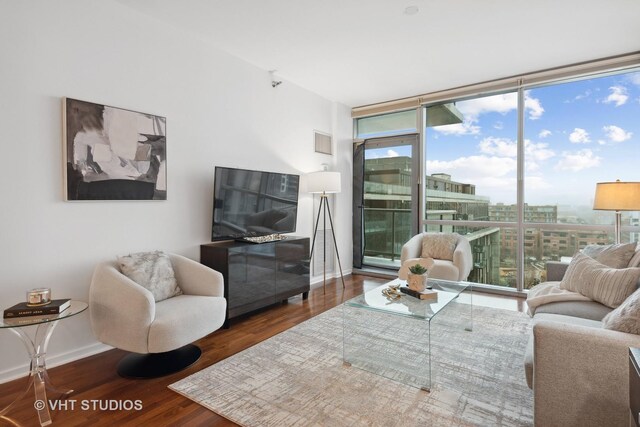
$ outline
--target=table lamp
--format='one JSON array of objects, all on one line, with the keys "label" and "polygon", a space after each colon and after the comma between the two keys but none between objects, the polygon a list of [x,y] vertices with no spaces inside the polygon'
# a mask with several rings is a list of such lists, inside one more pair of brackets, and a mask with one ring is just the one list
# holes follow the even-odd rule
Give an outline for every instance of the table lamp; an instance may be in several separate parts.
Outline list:
[{"label": "table lamp", "polygon": [[623,182],[617,180],[614,182],[602,182],[596,184],[596,189],[593,210],[614,210],[616,215],[614,228],[615,243],[619,245],[621,238],[621,211],[640,211],[640,182]]}]

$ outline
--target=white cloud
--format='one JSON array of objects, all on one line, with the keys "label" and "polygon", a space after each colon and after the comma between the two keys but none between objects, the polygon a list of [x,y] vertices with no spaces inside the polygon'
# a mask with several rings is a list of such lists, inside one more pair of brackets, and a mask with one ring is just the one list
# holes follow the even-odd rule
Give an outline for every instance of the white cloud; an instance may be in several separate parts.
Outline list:
[{"label": "white cloud", "polygon": [[475,135],[480,133],[480,127],[472,124],[472,122],[466,121],[459,124],[454,124],[441,126],[437,126],[433,128],[436,131],[441,133],[445,135],[457,135],[455,136],[464,135]]},{"label": "white cloud", "polygon": [[517,157],[517,143],[507,138],[501,138],[489,137],[484,139],[480,142],[478,146],[481,153],[486,154],[493,155],[501,157]]},{"label": "white cloud", "polygon": [[611,92],[608,97],[604,101],[604,103],[614,103],[616,107],[623,105],[628,101],[627,89],[623,86],[613,86],[609,88]]},{"label": "white cloud", "polygon": [[400,155],[397,152],[391,149],[390,148],[387,152],[387,156],[390,157],[397,157]]},{"label": "white cloud", "polygon": [[451,161],[427,160],[426,166],[429,173],[447,173],[452,175],[452,179],[456,181],[476,183],[477,179],[489,177],[502,177],[516,170],[517,164],[516,160],[512,158],[481,155],[474,155],[476,156],[461,157]]},{"label": "white cloud", "polygon": [[605,126],[604,125],[603,130],[607,138],[612,142],[617,143],[625,141],[631,138],[633,133],[632,132],[628,132],[621,128],[617,126],[613,125]]},{"label": "white cloud", "polygon": [[574,97],[574,100],[578,100],[586,98],[590,96],[591,94],[591,90],[586,90],[585,92]]},{"label": "white cloud", "polygon": [[589,134],[585,129],[579,128],[575,128],[573,132],[569,135],[569,139],[571,143],[588,143],[591,141],[589,135]]},{"label": "white cloud", "polygon": [[[517,110],[517,92],[510,93],[478,98],[461,102],[456,105],[463,114],[465,119],[473,123],[477,122],[481,114],[496,112],[504,115],[513,110]],[[533,120],[540,118],[544,111],[539,99],[530,97],[530,91],[525,91],[525,108],[529,113],[529,118]]]},{"label": "white cloud", "polygon": [[635,85],[640,86],[640,72],[636,72],[628,75],[628,78],[631,83]]},{"label": "white cloud", "polygon": [[550,130],[544,129],[538,134],[539,139],[540,138],[545,138],[553,134],[552,133]]},{"label": "white cloud", "polygon": [[493,126],[495,129],[500,130],[504,129],[504,123],[500,121],[497,121]]},{"label": "white cloud", "polygon": [[529,97],[527,90],[525,93],[525,110],[529,110],[529,120],[536,120],[542,116],[544,109],[540,103],[539,99]]},{"label": "white cloud", "polygon": [[589,89],[584,92],[577,95],[571,99],[566,99],[562,102],[566,104],[575,102],[590,97],[591,93],[593,92]]},{"label": "white cloud", "polygon": [[555,156],[555,152],[552,150],[547,148],[549,144],[545,143],[534,143],[529,140],[525,140],[525,159],[528,159],[538,161],[548,160],[550,158]]},{"label": "white cloud", "polygon": [[[479,143],[478,147],[481,153],[500,157],[517,158],[517,143],[507,138],[499,138],[489,137],[484,139]],[[544,143],[535,143],[529,140],[525,140],[525,163],[527,171],[534,171],[540,169],[539,162],[547,160],[555,156],[555,152],[548,148],[548,144]]]},{"label": "white cloud", "polygon": [[476,188],[476,195],[487,196],[506,203],[515,203],[517,181],[516,176],[517,162],[515,158],[483,155],[475,155],[467,157],[462,157],[449,161],[441,161],[435,160],[426,162],[426,167],[429,174],[438,173],[446,173],[451,175],[453,181],[473,184]]},{"label": "white cloud", "polygon": [[[475,135],[480,133],[481,127],[477,125],[480,115],[488,113],[496,112],[504,115],[513,110],[517,110],[517,93],[504,94],[478,98],[457,103],[456,106],[464,116],[464,123],[433,127],[434,130],[445,135]],[[534,120],[540,118],[544,111],[539,99],[529,97],[529,91],[525,91],[525,108],[529,113],[529,119]],[[502,129],[505,125],[501,122],[497,122],[494,126],[497,129]]]},{"label": "white cloud", "polygon": [[475,123],[482,114],[496,112],[501,114],[505,114],[517,108],[517,93],[507,93],[509,94],[504,94],[478,98],[460,102],[456,104],[458,108],[463,114],[465,119]]},{"label": "white cloud", "polygon": [[596,167],[600,165],[601,158],[595,155],[591,149],[583,149],[576,152],[563,152],[561,158],[556,165],[556,169],[561,170],[567,170],[575,172],[585,169]]}]

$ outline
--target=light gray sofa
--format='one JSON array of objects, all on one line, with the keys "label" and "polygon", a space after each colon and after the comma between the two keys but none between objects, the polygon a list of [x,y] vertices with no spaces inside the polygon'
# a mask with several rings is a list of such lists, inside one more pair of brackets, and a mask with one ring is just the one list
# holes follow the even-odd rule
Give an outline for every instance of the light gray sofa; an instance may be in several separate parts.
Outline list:
[{"label": "light gray sofa", "polygon": [[[601,320],[611,309],[595,301],[567,301],[550,303],[538,307],[535,312],[532,332],[525,357],[525,369],[528,386],[534,390],[534,426],[629,426],[628,347],[640,347],[640,335],[625,333],[603,328]],[[568,264],[549,263],[547,267],[547,281],[561,281]]]}]

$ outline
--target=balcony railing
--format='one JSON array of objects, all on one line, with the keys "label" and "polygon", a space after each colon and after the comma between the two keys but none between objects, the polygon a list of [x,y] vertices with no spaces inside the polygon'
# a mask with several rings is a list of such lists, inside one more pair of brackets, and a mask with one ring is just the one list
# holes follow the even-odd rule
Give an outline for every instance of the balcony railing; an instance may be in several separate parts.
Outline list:
[{"label": "balcony railing", "polygon": [[411,237],[411,209],[365,208],[364,209],[364,238],[365,246],[364,255],[368,264],[387,267],[400,266],[400,256],[402,247]]},{"label": "balcony railing", "polygon": [[[517,224],[492,221],[454,221],[451,211],[428,211],[427,231],[456,232],[465,236],[471,244],[474,260],[474,267],[469,277],[469,281],[512,288],[516,288],[518,251]],[[546,279],[544,267],[545,262],[551,260],[559,260],[590,244],[607,244],[613,241],[611,227],[599,225],[552,223],[525,223],[524,236],[523,282],[522,287],[527,289]],[[399,269],[402,246],[411,238],[411,209],[375,208],[364,208],[365,247],[364,260],[366,265]],[[636,241],[637,227],[626,226],[623,230],[623,241]]]}]

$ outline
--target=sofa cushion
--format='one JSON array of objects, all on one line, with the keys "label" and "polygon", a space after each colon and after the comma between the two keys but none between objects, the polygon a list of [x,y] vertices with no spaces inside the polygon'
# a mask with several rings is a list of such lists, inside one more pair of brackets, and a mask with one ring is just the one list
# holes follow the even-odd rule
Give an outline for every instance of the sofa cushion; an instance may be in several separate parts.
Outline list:
[{"label": "sofa cushion", "polygon": [[612,312],[612,309],[600,303],[593,301],[567,301],[565,302],[554,302],[542,305],[541,305],[535,310],[535,314],[556,314],[577,317],[591,320],[600,321],[608,314]]},{"label": "sofa cushion", "polygon": [[559,287],[560,282],[554,281],[541,283],[531,288],[528,293],[526,301],[528,315],[533,316],[538,308],[556,302],[572,302],[581,301],[592,302],[589,298],[577,292],[573,292]]},{"label": "sofa cushion", "polygon": [[629,297],[617,308],[607,315],[603,320],[603,328],[640,335],[640,290],[637,290]]},{"label": "sofa cushion", "polygon": [[582,251],[582,253],[609,267],[619,269],[629,267],[629,263],[634,255],[637,245],[635,241],[631,243],[606,245],[587,245]]},{"label": "sofa cushion", "polygon": [[577,292],[591,299],[612,308],[618,307],[635,290],[637,281],[640,277],[640,268],[633,268],[617,269],[608,267],[586,255],[578,252],[573,258],[559,287],[573,292]]},{"label": "sofa cushion", "polygon": [[454,252],[457,244],[458,237],[458,233],[425,233],[422,242],[422,258],[431,258],[452,261]]},{"label": "sofa cushion", "polygon": [[640,267],[640,246],[639,246],[631,260],[629,262],[628,267]]},{"label": "sofa cushion", "polygon": [[[534,324],[540,321],[551,321],[574,325],[598,328],[602,328],[602,322],[594,320],[584,319],[565,315],[540,313],[536,312],[534,319]],[[526,379],[529,388],[533,389],[534,350],[534,337],[532,333],[530,335],[525,354],[524,362]]]},{"label": "sofa cushion", "polygon": [[183,294],[177,283],[171,261],[168,255],[160,251],[152,252],[141,252],[119,257],[117,259],[121,272],[135,282],[150,291],[157,302]]}]

